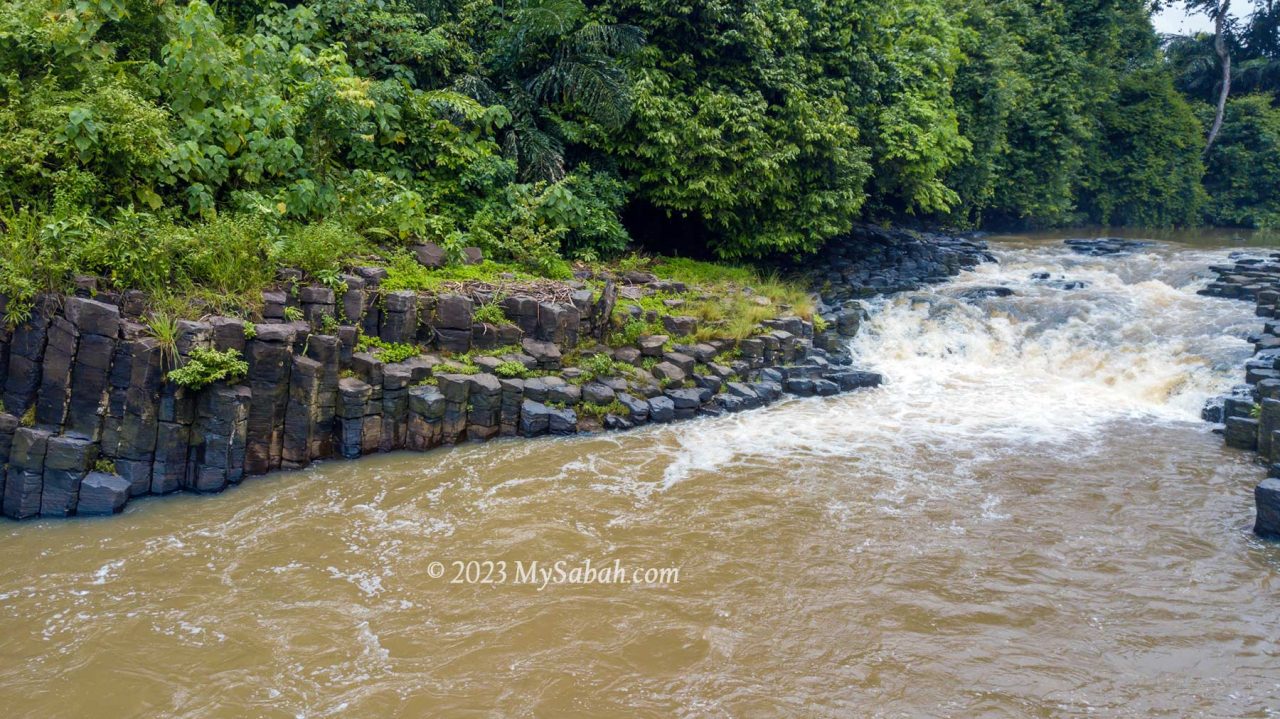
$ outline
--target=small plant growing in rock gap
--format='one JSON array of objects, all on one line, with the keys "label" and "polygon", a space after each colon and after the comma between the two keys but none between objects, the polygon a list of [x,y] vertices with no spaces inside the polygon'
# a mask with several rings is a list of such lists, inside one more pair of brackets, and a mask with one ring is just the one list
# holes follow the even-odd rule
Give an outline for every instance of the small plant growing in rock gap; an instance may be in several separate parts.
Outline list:
[{"label": "small plant growing in rock gap", "polygon": [[526,367],[519,362],[513,361],[505,361],[495,367],[494,372],[499,377],[510,379],[523,378],[528,375],[528,371]]},{"label": "small plant growing in rock gap", "polygon": [[297,307],[289,306],[283,310],[285,319],[290,322],[298,322],[305,318],[301,309]]},{"label": "small plant growing in rock gap", "polygon": [[243,332],[246,340],[251,340],[257,337],[257,327],[255,323],[251,322],[245,322]]},{"label": "small plant growing in rock gap", "polygon": [[244,377],[248,371],[248,365],[237,350],[231,349],[224,351],[198,348],[193,350],[185,365],[169,372],[167,376],[170,381],[179,386],[197,390],[219,381],[234,382]]},{"label": "small plant growing in rock gap", "polygon": [[148,333],[158,341],[162,364],[175,369],[178,364],[177,341],[179,333],[178,319],[166,312],[160,311],[152,313],[147,323]]},{"label": "small plant growing in rock gap", "polygon": [[473,316],[475,322],[494,325],[501,325],[508,324],[509,322],[502,309],[495,301],[490,303],[484,304],[475,309]]},{"label": "small plant growing in rock gap", "polygon": [[116,474],[116,467],[114,461],[106,457],[97,459],[94,465],[94,471],[96,472],[113,475]]},{"label": "small plant growing in rock gap", "polygon": [[417,356],[421,354],[420,348],[414,345],[406,343],[395,343],[387,342],[376,336],[361,335],[357,341],[356,349],[360,352],[368,352],[374,354],[383,362],[387,364],[395,364]]}]

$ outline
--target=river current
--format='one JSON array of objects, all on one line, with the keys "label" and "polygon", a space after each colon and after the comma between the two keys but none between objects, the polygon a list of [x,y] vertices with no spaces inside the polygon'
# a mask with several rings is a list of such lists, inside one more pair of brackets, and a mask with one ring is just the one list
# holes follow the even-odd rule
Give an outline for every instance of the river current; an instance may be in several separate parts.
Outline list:
[{"label": "river current", "polygon": [[[1252,487],[1264,474],[1251,455],[1228,449],[1197,416],[1204,400],[1239,381],[1257,321],[1250,303],[1197,296],[1210,264],[1226,260],[1230,242],[1161,242],[1128,257],[1092,258],[1071,254],[1058,238],[1002,238],[992,243],[998,260],[937,287],[877,301],[852,348],[860,365],[884,373],[886,386],[833,398],[792,399],[760,411],[611,435],[470,445],[423,455],[396,453],[256,479],[216,497],[174,496],[137,502],[113,519],[0,523],[0,705],[8,717],[1188,717],[1280,717],[1280,547],[1252,537]],[[518,581],[517,569],[583,566],[679,570],[638,584]],[[1014,289],[1012,297],[985,297],[968,291],[996,284]]]}]

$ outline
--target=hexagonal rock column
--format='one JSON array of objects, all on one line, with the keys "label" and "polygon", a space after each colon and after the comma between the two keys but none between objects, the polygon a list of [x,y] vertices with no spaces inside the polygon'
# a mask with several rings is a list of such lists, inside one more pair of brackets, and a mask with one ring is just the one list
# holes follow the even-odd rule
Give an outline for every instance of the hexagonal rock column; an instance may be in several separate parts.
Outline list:
[{"label": "hexagonal rock column", "polygon": [[469,375],[446,374],[437,376],[438,386],[446,401],[442,430],[442,442],[446,445],[453,445],[465,440],[468,416],[468,402],[470,393],[471,379]]},{"label": "hexagonal rock column", "polygon": [[77,514],[83,516],[108,515],[121,512],[129,499],[131,483],[120,476],[91,471],[81,483]]},{"label": "hexagonal rock column", "polygon": [[446,402],[444,395],[434,386],[424,386],[412,387],[409,391],[409,425],[406,443],[408,448],[418,451],[424,451],[438,446],[442,443],[443,425]]},{"label": "hexagonal rock column", "polygon": [[3,504],[3,514],[14,519],[25,519],[38,515],[40,510],[45,458],[50,432],[31,428],[19,428],[15,431],[10,452]]},{"label": "hexagonal rock column", "polygon": [[1254,528],[1254,532],[1261,537],[1272,539],[1280,539],[1280,479],[1274,478],[1268,478],[1255,487],[1256,522]]},{"label": "hexagonal rock column", "polygon": [[88,440],[64,436],[57,436],[47,439],[47,449],[44,461],[44,472],[39,515],[43,517],[65,517],[75,513],[81,482],[90,469],[98,454],[97,446]]},{"label": "hexagonal rock column", "polygon": [[373,388],[365,382],[352,378],[344,378],[339,381],[338,419],[339,427],[339,439],[338,450],[343,457],[350,459],[359,458],[363,452],[363,428],[366,410]]},{"label": "hexagonal rock column", "polygon": [[49,294],[38,297],[29,320],[15,328],[9,341],[9,359],[4,388],[3,403],[6,411],[21,417],[33,403],[42,378],[42,367],[48,331],[57,308],[57,298]]},{"label": "hexagonal rock column", "polygon": [[197,402],[197,417],[191,429],[188,480],[187,488],[200,492],[217,492],[243,479],[247,433],[247,422],[252,390],[242,386],[229,386],[219,383],[201,390]]},{"label": "hexagonal rock column", "polygon": [[444,294],[437,298],[435,318],[432,323],[436,333],[436,339],[440,348],[446,352],[464,353],[470,350],[473,334],[473,303],[469,298],[456,294]]},{"label": "hexagonal rock column", "polygon": [[263,474],[280,467],[282,459],[285,417],[288,407],[290,374],[293,365],[292,345],[295,332],[282,325],[263,325],[258,328],[257,336],[246,344],[246,356],[249,367],[247,380],[252,393],[248,421],[248,442],[245,469],[251,475]]},{"label": "hexagonal rock column", "polygon": [[110,383],[110,371],[116,352],[120,326],[118,307],[97,301],[79,298],[69,298],[65,310],[66,315],[75,325],[81,336],[71,377],[68,413],[65,422],[65,434],[94,441],[101,437],[103,417],[107,412]]}]

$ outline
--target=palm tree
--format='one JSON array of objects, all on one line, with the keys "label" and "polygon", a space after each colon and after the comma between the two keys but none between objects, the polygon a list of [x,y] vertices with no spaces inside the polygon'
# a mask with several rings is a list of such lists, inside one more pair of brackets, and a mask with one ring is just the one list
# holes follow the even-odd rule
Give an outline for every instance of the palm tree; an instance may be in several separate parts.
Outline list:
[{"label": "palm tree", "polygon": [[562,129],[564,117],[578,115],[609,129],[618,129],[628,121],[631,111],[630,57],[644,44],[643,31],[631,25],[596,23],[581,0],[518,0],[506,8],[484,61],[490,79],[469,75],[460,80],[458,89],[483,103],[502,103],[511,113],[513,119],[504,139],[504,148],[518,163],[522,179],[556,181],[565,175],[565,134]]}]

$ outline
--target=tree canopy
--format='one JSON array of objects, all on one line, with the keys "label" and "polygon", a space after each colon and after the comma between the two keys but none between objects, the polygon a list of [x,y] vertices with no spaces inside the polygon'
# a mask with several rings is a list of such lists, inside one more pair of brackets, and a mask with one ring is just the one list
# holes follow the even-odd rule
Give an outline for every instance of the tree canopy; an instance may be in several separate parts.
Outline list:
[{"label": "tree canopy", "polygon": [[[1280,216],[1275,180],[1280,11],[1267,2],[1227,31],[1238,77],[1218,146],[1201,158],[1217,75],[1212,37],[1159,38],[1145,0],[413,0],[11,0],[0,7],[0,206],[8,207],[6,267],[10,293],[35,291],[34,263],[111,275],[123,283],[210,282],[211,252],[272,256],[305,241],[400,243],[434,241],[454,252],[467,245],[552,273],[567,259],[614,255],[632,242],[675,244],[682,252],[734,258],[809,252],[861,221],[909,221],[972,227],[1031,227],[1080,223],[1272,225]],[[58,249],[57,257],[19,257],[19,225]]]}]

